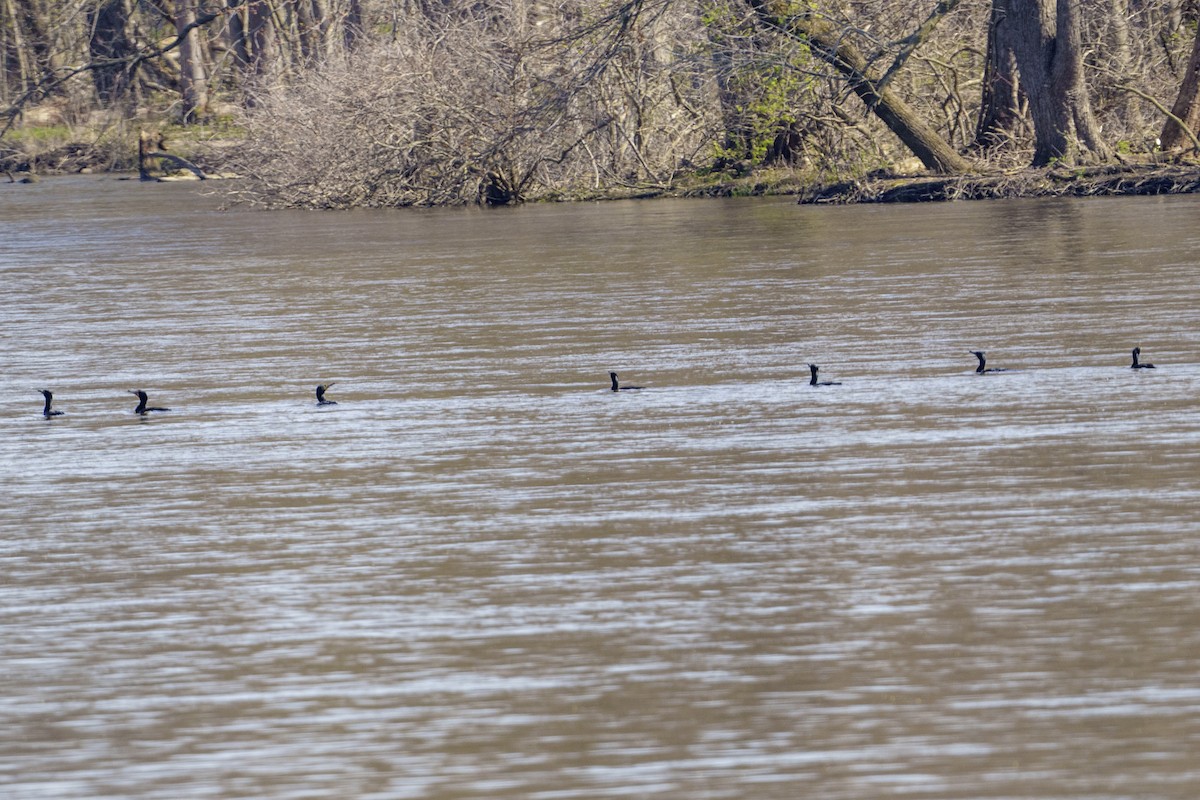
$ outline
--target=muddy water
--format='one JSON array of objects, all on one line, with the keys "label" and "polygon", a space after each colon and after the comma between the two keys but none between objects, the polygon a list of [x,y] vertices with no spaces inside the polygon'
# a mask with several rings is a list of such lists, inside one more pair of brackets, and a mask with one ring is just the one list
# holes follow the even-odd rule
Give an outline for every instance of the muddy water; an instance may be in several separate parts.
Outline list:
[{"label": "muddy water", "polygon": [[[0,794],[25,798],[760,798],[1195,797],[1200,788],[1200,206],[1197,198],[987,203],[885,208],[799,208],[784,200],[628,203],[393,213],[223,213],[194,187],[69,178],[0,192]],[[63,417],[42,419],[38,388],[52,388]],[[139,418],[135,388],[173,411]],[[312,387],[332,380],[335,406],[317,407]],[[808,387],[808,361],[841,386]],[[974,375],[974,348],[1005,373]],[[608,392],[610,369],[642,392]],[[1156,371],[1127,369],[1134,344]]]}]

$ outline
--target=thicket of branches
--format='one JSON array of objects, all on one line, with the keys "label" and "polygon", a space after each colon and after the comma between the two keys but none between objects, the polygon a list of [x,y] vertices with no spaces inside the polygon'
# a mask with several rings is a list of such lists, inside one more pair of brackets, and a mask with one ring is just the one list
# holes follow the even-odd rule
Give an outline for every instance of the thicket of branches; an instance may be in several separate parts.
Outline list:
[{"label": "thicket of branches", "polygon": [[[826,176],[886,165],[899,151],[882,129],[848,98],[845,84],[813,58],[807,45],[763,30],[744,0],[498,0],[490,3],[445,1],[414,6],[392,17],[399,25],[349,58],[328,61],[299,84],[280,86],[256,99],[245,120],[249,134],[232,167],[251,179],[239,192],[251,202],[318,207],[520,201],[532,197],[576,196],[626,187],[633,191],[669,187],[700,170],[740,176],[762,165],[801,167]],[[876,25],[893,16],[897,31],[905,18],[886,2],[856,11]],[[987,28],[978,18],[948,35]],[[962,125],[970,100],[958,97],[960,116],[951,123]],[[850,16],[838,19],[848,32],[859,30]]]},{"label": "thicket of branches", "polygon": [[232,166],[252,180],[244,190],[251,198],[292,205],[327,207],[521,201],[528,196],[649,181],[671,183],[677,171],[703,161],[721,123],[708,96],[713,88],[689,54],[697,52],[703,32],[698,18],[658,18],[629,21],[639,32],[618,48],[611,47],[611,31],[598,29],[590,36],[562,38],[565,24],[589,25],[587,2],[573,8],[560,8],[556,18],[529,16],[529,8],[508,3],[477,13],[446,15],[411,14],[385,39],[312,72],[303,83],[260,95],[245,120],[249,133]]}]

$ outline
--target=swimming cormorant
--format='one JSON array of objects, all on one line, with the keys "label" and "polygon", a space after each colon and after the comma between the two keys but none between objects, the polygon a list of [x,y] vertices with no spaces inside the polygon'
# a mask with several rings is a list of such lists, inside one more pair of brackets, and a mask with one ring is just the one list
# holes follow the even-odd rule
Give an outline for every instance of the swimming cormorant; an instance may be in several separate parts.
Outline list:
[{"label": "swimming cormorant", "polygon": [[325,392],[336,383],[332,383],[318,385],[316,388],[315,393],[317,401],[317,405],[321,406],[330,405],[337,405],[336,401],[329,400],[325,398]]},{"label": "swimming cormorant", "polygon": [[834,386],[843,385],[839,382],[827,381],[818,381],[818,372],[820,368],[818,365],[812,364],[811,363],[807,365],[810,369],[811,377],[809,384],[811,386]]},{"label": "swimming cormorant", "polygon": [[166,412],[172,410],[168,408],[156,407],[147,407],[148,398],[147,393],[143,390],[129,390],[129,393],[136,395],[139,399],[139,403],[135,409],[135,413],[143,416],[150,412]]},{"label": "swimming cormorant", "polygon": [[1155,365],[1148,363],[1143,363],[1139,362],[1140,351],[1140,347],[1135,347],[1132,351],[1132,361],[1131,368],[1136,370],[1139,369],[1155,369]]},{"label": "swimming cormorant", "polygon": [[45,397],[45,402],[43,412],[43,416],[48,418],[65,414],[64,412],[56,410],[51,410],[53,395],[51,391],[46,389],[40,389],[39,392]]},{"label": "swimming cormorant", "polygon": [[616,372],[610,372],[611,386],[612,392],[641,390],[644,387],[638,386],[620,386],[618,382],[618,376]]},{"label": "swimming cormorant", "polygon": [[970,351],[978,360],[978,368],[974,371],[978,374],[1005,372],[1009,370],[1003,368],[987,368],[986,365],[985,353],[982,351]]}]

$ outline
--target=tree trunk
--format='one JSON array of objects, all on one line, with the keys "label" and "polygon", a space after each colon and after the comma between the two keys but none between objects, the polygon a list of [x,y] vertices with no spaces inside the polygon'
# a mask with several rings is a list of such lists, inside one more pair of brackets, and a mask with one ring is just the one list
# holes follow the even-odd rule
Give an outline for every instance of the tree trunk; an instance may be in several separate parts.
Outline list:
[{"label": "tree trunk", "polygon": [[[45,79],[51,78],[62,61],[62,54],[55,51],[49,31],[54,27],[46,18],[44,9],[32,0],[16,0],[15,5],[11,0],[8,4],[18,57],[24,81],[19,91],[26,91],[31,83],[50,82],[57,94],[65,93],[64,88]],[[28,64],[31,55],[33,64]]]},{"label": "tree trunk", "polygon": [[196,0],[177,0],[176,23],[178,34],[183,37],[179,49],[180,81],[180,91],[182,104],[181,117],[184,124],[194,122],[205,109],[207,93],[206,73],[198,29],[194,27],[188,28],[196,21],[195,4]]},{"label": "tree trunk", "polygon": [[1082,29],[1079,18],[1079,0],[1057,0],[1056,17],[1057,32],[1054,65],[1054,83],[1066,91],[1076,137],[1085,150],[1091,153],[1096,161],[1104,161],[1110,158],[1110,150],[1104,141],[1090,101],[1090,96],[1084,75]]},{"label": "tree trunk", "polygon": [[324,22],[323,11],[319,4],[314,0],[295,0],[295,10],[299,42],[304,65],[310,67],[319,63],[322,53],[322,45],[323,41],[322,30]]},{"label": "tree trunk", "polygon": [[[21,18],[11,0],[5,0],[5,14],[0,14],[0,23],[7,16],[12,39],[0,26],[0,100],[6,104],[10,102],[12,94],[21,95],[35,83],[29,57],[31,49],[26,45]],[[14,93],[9,91],[10,74],[15,67],[17,83]]]},{"label": "tree trunk", "polygon": [[973,145],[977,149],[989,149],[1002,144],[1010,138],[1022,116],[1020,105],[1021,101],[1012,40],[1012,27],[1008,20],[1003,0],[993,0],[993,6],[989,22],[986,57],[982,82],[980,112]]},{"label": "tree trunk", "polygon": [[102,0],[86,15],[90,32],[89,43],[89,57],[97,65],[92,71],[93,83],[101,103],[115,103],[125,97],[131,85],[129,64],[121,60],[134,56],[135,48],[128,35],[130,9],[126,0]]},{"label": "tree trunk", "polygon": [[343,42],[347,53],[355,50],[365,34],[363,10],[361,0],[349,0],[343,28]]},{"label": "tree trunk", "polygon": [[251,65],[254,73],[261,76],[267,72],[272,44],[271,8],[267,5],[267,0],[251,0],[247,8],[246,34],[250,45],[251,55]]},{"label": "tree trunk", "polygon": [[1109,152],[1100,137],[1083,77],[1082,49],[1079,25],[1076,13],[1078,0],[996,0],[1006,12],[1014,34],[1013,44],[1022,87],[1028,99],[1035,132],[1034,166],[1044,166],[1055,161],[1073,165],[1081,160],[1105,160]]},{"label": "tree trunk", "polygon": [[[1193,133],[1200,134],[1200,32],[1195,37],[1187,68],[1176,99],[1171,111],[1172,115],[1183,123]],[[1181,125],[1173,118],[1168,118],[1159,137],[1161,149],[1168,151],[1182,147],[1190,141]]]},{"label": "tree trunk", "polygon": [[746,0],[760,21],[769,28],[808,43],[813,54],[828,63],[846,79],[851,89],[882,122],[916,155],[927,169],[942,174],[968,172],[972,165],[891,90],[879,87],[879,79],[859,50],[844,36],[845,32],[823,19],[811,16],[797,16],[788,12],[792,4],[775,0]]},{"label": "tree trunk", "polygon": [[227,19],[225,30],[225,35],[229,49],[239,69],[244,70],[248,69],[251,62],[245,22],[242,8],[243,0],[228,0],[227,6],[232,10]]},{"label": "tree trunk", "polygon": [[[1129,21],[1132,14],[1129,0],[1108,0],[1109,6],[1106,23],[1106,46],[1101,49],[1106,52],[1107,60],[1106,72],[1110,75],[1125,77],[1132,74],[1135,68],[1131,33]],[[1118,108],[1127,130],[1138,129],[1138,106],[1135,96],[1131,93],[1122,91],[1112,85],[1112,80],[1107,80],[1103,88],[1105,95],[1098,102]]]}]

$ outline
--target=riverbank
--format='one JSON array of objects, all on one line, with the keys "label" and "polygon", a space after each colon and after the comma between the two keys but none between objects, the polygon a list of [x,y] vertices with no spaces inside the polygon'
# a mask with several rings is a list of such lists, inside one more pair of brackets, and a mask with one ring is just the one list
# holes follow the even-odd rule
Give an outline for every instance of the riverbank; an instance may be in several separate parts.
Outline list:
[{"label": "riverbank", "polygon": [[1071,168],[1027,169],[990,175],[884,178],[849,181],[805,189],[799,193],[799,202],[803,204],[899,203],[1034,197],[1136,196],[1145,195],[1184,194],[1200,192],[1200,164],[1110,164],[1100,166]]},{"label": "riverbank", "polygon": [[[881,173],[833,182],[821,182],[813,173],[789,168],[746,168],[733,175],[698,171],[669,186],[633,186],[607,187],[583,194],[551,194],[530,199],[534,202],[558,202],[677,197],[795,196],[800,204],[907,203],[1030,197],[1158,195],[1200,193],[1200,162],[1164,163],[1140,162],[1070,168],[1022,169],[990,174],[945,176]],[[130,130],[92,137],[89,141],[67,140],[58,130],[32,129],[7,141],[8,147],[0,148],[0,174],[7,174],[9,181],[33,182],[39,176],[88,173],[125,173],[138,171],[137,132]],[[226,154],[238,141],[215,130],[169,129],[170,152],[212,174],[219,171]],[[178,165],[167,159],[160,165],[167,170]]]},{"label": "riverbank", "polygon": [[555,201],[706,197],[795,196],[800,204],[908,203],[1034,197],[1132,196],[1200,193],[1200,163],[1130,163],[1071,168],[1023,169],[985,175],[943,176],[880,174],[830,183],[815,182],[811,174],[779,168],[757,170],[742,176],[720,179],[698,175],[673,187],[627,187],[601,190],[585,196],[546,198]]},{"label": "riverbank", "polygon": [[[202,168],[206,172],[218,172],[225,151],[239,140],[229,135],[230,125],[211,125],[182,126],[160,123],[136,125],[122,121],[103,127],[76,127],[54,124],[14,128],[0,143],[0,175],[7,175],[9,181],[32,182],[39,178],[58,175],[138,172],[139,165],[139,138],[146,132],[164,152]],[[171,170],[170,158],[166,158],[162,167]]]}]

